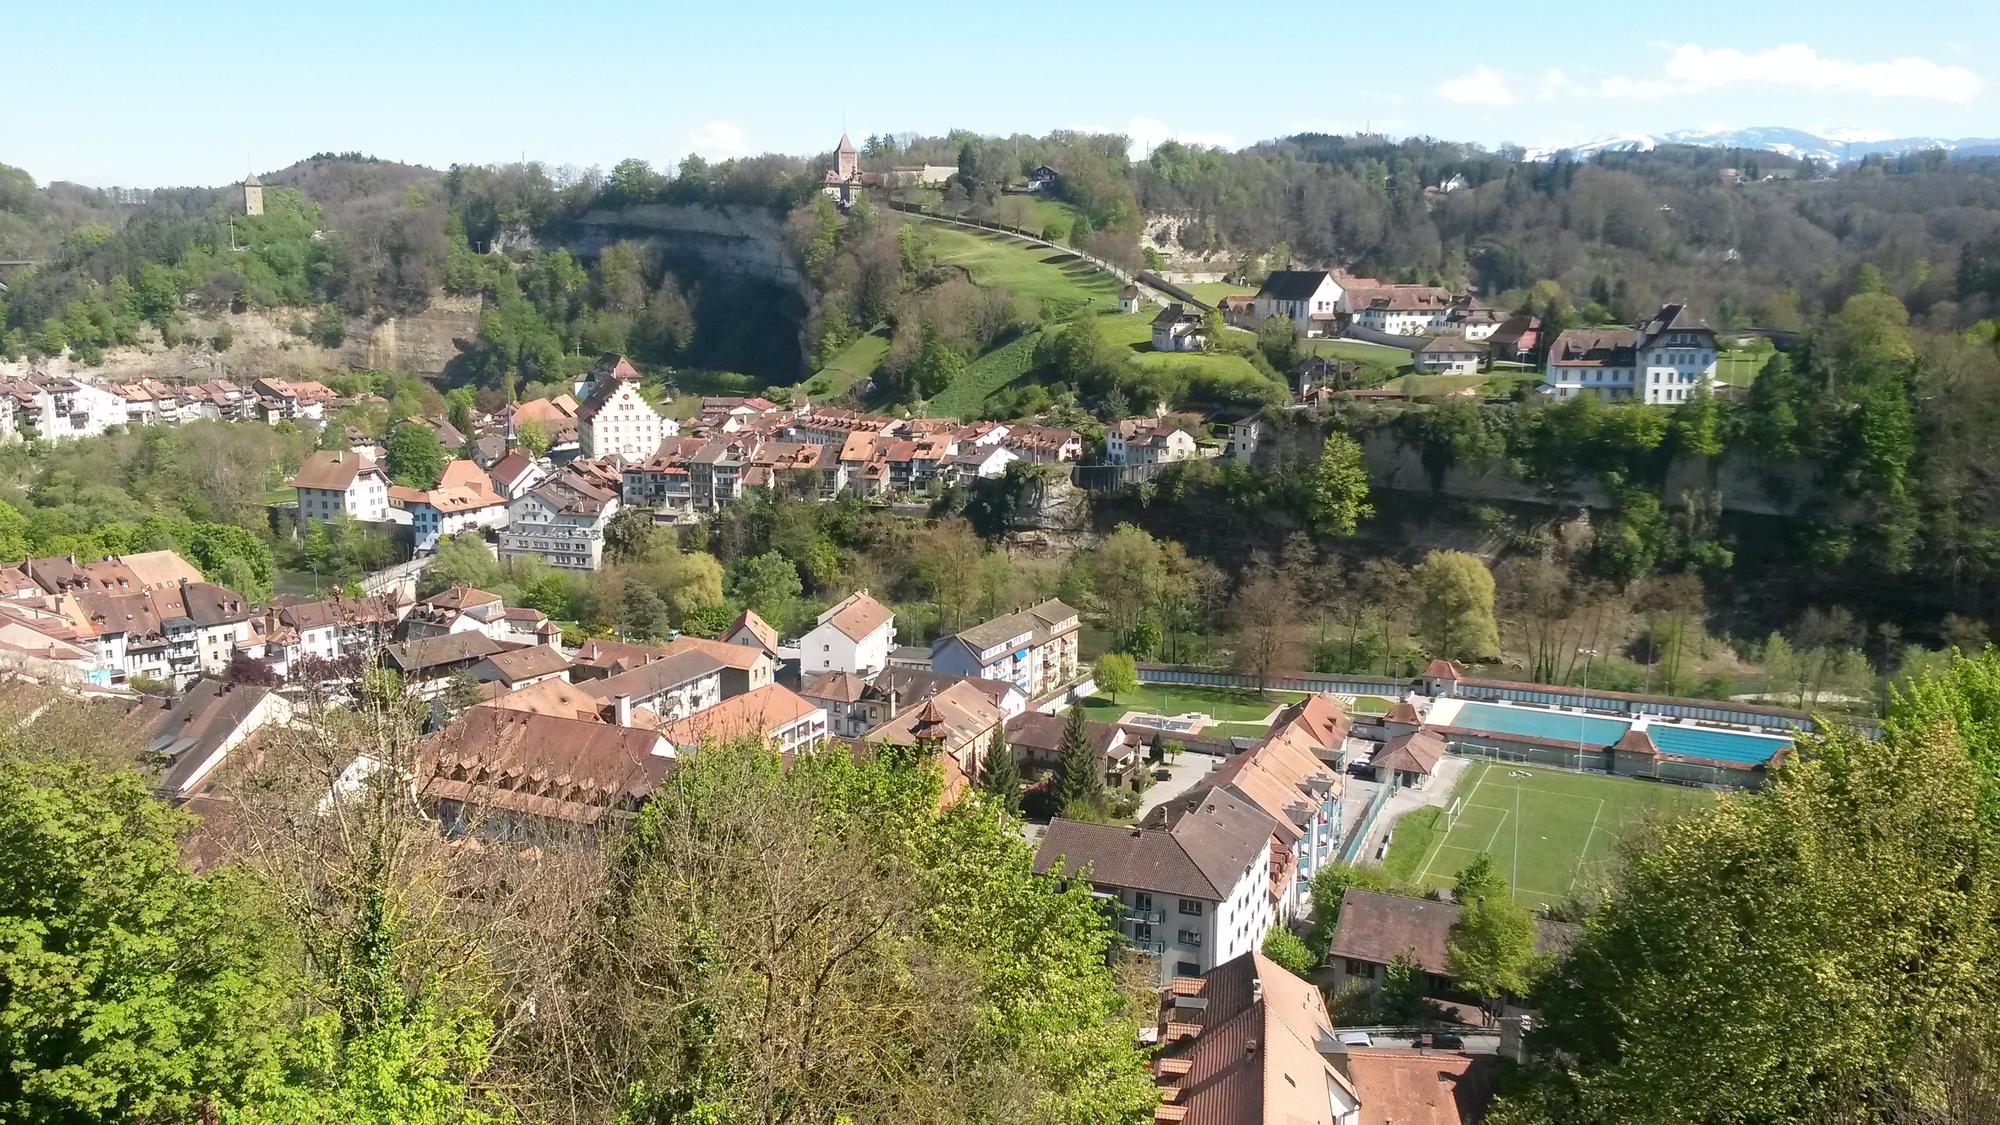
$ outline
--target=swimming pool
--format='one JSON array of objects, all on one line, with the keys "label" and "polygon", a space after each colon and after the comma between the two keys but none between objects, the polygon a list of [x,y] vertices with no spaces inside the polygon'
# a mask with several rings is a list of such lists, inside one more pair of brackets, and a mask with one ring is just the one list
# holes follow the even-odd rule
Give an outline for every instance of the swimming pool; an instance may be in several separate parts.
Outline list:
[{"label": "swimming pool", "polygon": [[[1599,747],[1612,745],[1631,728],[1629,720],[1476,702],[1460,702],[1455,711],[1432,720],[1440,725]],[[1737,764],[1752,765],[1768,761],[1777,751],[1791,744],[1788,738],[1693,726],[1654,722],[1644,729],[1662,754]]]}]

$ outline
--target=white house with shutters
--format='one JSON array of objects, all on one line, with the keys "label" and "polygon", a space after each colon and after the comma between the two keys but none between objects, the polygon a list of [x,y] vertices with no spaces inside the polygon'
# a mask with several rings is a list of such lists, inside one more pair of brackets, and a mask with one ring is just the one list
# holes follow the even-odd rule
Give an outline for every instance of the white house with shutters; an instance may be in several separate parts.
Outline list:
[{"label": "white house with shutters", "polygon": [[679,434],[678,423],[661,415],[640,393],[640,373],[622,356],[610,356],[601,361],[589,379],[590,394],[577,409],[576,420],[581,455],[588,458],[618,457],[637,462],[654,456],[664,439]]}]

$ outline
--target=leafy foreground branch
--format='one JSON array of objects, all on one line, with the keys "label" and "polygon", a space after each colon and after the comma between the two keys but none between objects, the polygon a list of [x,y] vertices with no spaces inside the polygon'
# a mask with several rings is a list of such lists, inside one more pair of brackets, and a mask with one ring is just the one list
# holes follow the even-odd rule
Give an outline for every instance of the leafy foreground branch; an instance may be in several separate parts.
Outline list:
[{"label": "leafy foreground branch", "polygon": [[[408,788],[421,714],[379,682],[358,710],[315,709],[313,722],[264,749],[257,769],[230,781],[226,864],[197,875],[183,865],[178,842],[194,819],[152,800],[140,775],[90,763],[75,748],[37,745],[32,721],[0,749],[0,1121],[402,1122],[571,1121],[824,1122],[1118,1122],[1142,1119],[1154,1096],[1127,1002],[1105,962],[1111,936],[1087,892],[1033,875],[1031,853],[983,799],[938,812],[941,779],[930,766],[823,755],[787,766],[758,746],[712,746],[690,757],[621,833],[584,839],[441,839]],[[357,784],[350,766],[362,752],[380,767]],[[322,800],[346,770],[342,800]]]}]

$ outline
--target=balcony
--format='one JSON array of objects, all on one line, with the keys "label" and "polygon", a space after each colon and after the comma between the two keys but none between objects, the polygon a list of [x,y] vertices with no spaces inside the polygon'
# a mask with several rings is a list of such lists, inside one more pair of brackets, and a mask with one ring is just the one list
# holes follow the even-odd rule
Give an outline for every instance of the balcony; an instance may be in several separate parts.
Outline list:
[{"label": "balcony", "polygon": [[1164,944],[1156,940],[1129,939],[1125,940],[1128,946],[1141,952],[1149,953],[1157,956],[1163,954],[1165,950]]},{"label": "balcony", "polygon": [[1122,912],[1122,919],[1127,922],[1149,924],[1162,924],[1164,920],[1164,912],[1157,909],[1141,909],[1133,907],[1125,907]]}]

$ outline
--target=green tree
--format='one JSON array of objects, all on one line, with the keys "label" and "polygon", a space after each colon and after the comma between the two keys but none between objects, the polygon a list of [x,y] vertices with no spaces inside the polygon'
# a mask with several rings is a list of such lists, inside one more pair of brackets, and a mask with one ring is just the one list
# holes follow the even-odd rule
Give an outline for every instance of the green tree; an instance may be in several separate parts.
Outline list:
[{"label": "green tree", "polygon": [[438,440],[435,430],[423,425],[407,422],[394,427],[386,446],[386,470],[392,482],[409,488],[430,489],[436,485],[450,459],[450,455]]},{"label": "green tree", "polygon": [[1131,654],[1122,652],[1105,652],[1096,662],[1094,668],[1094,680],[1098,689],[1109,694],[1115,703],[1120,694],[1136,691],[1139,686],[1135,660]]},{"label": "green tree", "polygon": [[1020,814],[1022,798],[1020,787],[1021,775],[1011,747],[1006,744],[1004,730],[995,730],[988,752],[983,787],[1011,816]]},{"label": "green tree", "polygon": [[500,584],[504,577],[501,565],[477,534],[442,536],[438,542],[432,560],[420,576],[420,591],[427,596],[451,586],[466,586],[488,589]]},{"label": "green tree", "polygon": [[1310,923],[1308,941],[1314,949],[1325,952],[1337,927],[1344,892],[1350,887],[1378,891],[1392,891],[1392,881],[1380,866],[1360,866],[1339,862],[1329,862],[1316,869],[1310,881]]},{"label": "green tree", "polygon": [[1876,741],[1842,729],[1815,739],[1761,791],[1720,800],[1714,810],[1657,825],[1625,848],[1619,873],[1575,946],[1535,998],[1545,1017],[1541,1042],[1572,1062],[1542,1075],[1571,1120],[1977,1120],[1948,1110],[1948,1079],[2000,1002],[2000,879],[1995,878],[1993,825],[1980,816],[1980,778],[1953,719],[1931,724],[1928,717],[1979,713],[1948,684],[1926,682],[1931,699]]},{"label": "green tree", "polygon": [[617,241],[606,247],[600,256],[597,265],[597,288],[600,302],[604,308],[617,313],[635,314],[643,309],[647,294],[643,265],[637,244],[627,241]]},{"label": "green tree", "polygon": [[8,1078],[0,1084],[0,1119],[8,1122],[193,1120],[201,1107],[233,1105],[273,1062],[274,1032],[282,1026],[286,933],[260,907],[263,898],[251,883],[228,869],[197,877],[183,863],[176,839],[193,821],[152,798],[143,779],[129,772],[105,775],[72,758],[0,757],[0,1059],[7,1060]]},{"label": "green tree", "polygon": [[533,420],[518,422],[515,427],[516,440],[531,458],[539,459],[547,453],[552,443],[552,437],[546,424]]},{"label": "green tree", "polygon": [[1051,785],[1051,797],[1056,808],[1066,812],[1073,806],[1080,805],[1100,810],[1105,788],[1103,772],[1091,743],[1085,710],[1080,706],[1072,706],[1059,747],[1057,761]]},{"label": "green tree", "polygon": [[1445,658],[1484,657],[1498,653],[1497,626],[1494,615],[1495,585],[1491,574],[1477,557],[1460,551],[1434,550],[1411,573],[1419,590],[1418,619],[1425,640],[1434,655]]},{"label": "green tree", "polygon": [[1400,1026],[1417,1025],[1430,1018],[1431,1006],[1425,990],[1425,973],[1408,951],[1397,954],[1386,968],[1384,981],[1376,996],[1378,1015],[1384,1024]]},{"label": "green tree", "polygon": [[1454,880],[1453,892],[1460,911],[1446,938],[1447,967],[1460,986],[1485,999],[1495,1011],[1504,997],[1528,994],[1536,965],[1534,921],[1513,898],[1504,879],[1496,871],[1490,854],[1481,852]]},{"label": "green tree", "polygon": [[1266,935],[1261,947],[1261,952],[1281,967],[1300,977],[1308,977],[1317,966],[1318,959],[1299,936],[1283,926],[1273,926]]},{"label": "green tree", "polygon": [[738,564],[734,577],[734,591],[736,598],[770,622],[779,623],[789,618],[803,591],[796,565],[782,554],[772,551],[743,560]]},{"label": "green tree", "polygon": [[1360,446],[1346,434],[1334,430],[1326,435],[1313,475],[1308,498],[1308,524],[1316,535],[1344,538],[1353,535],[1360,520],[1373,516],[1373,507],[1367,500],[1369,489]]}]

